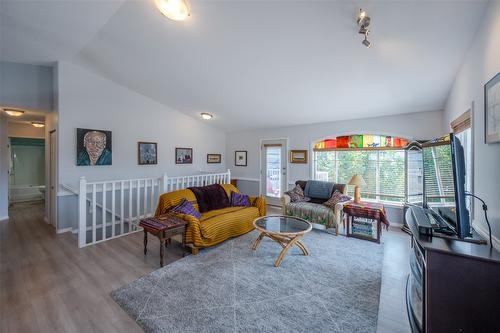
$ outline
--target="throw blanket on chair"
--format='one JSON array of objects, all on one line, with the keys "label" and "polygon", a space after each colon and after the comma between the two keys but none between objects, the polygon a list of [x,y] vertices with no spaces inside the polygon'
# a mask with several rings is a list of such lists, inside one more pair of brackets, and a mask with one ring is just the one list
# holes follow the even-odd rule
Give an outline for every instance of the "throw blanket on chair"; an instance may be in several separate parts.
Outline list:
[{"label": "throw blanket on chair", "polygon": [[203,213],[208,211],[226,208],[230,206],[229,200],[225,190],[221,185],[217,184],[210,185],[201,187],[189,187],[188,189],[192,191],[196,197],[200,213]]},{"label": "throw blanket on chair", "polygon": [[325,200],[330,198],[332,194],[334,183],[330,182],[312,180],[308,180],[305,189],[304,193],[306,197],[315,198],[325,199]]}]

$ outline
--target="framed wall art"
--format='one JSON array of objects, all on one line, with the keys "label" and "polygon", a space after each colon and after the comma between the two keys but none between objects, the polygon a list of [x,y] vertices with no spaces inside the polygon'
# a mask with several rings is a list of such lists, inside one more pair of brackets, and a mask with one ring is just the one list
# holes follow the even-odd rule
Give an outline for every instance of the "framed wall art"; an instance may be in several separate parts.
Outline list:
[{"label": "framed wall art", "polygon": [[77,166],[103,166],[112,164],[112,131],[77,128]]},{"label": "framed wall art", "polygon": [[307,164],[308,151],[306,150],[290,150],[290,163],[294,163]]},{"label": "framed wall art", "polygon": [[151,142],[138,142],[138,164],[141,165],[153,165],[157,164],[157,143]]},{"label": "framed wall art", "polygon": [[235,151],[235,166],[247,166],[247,151]]},{"label": "framed wall art", "polygon": [[210,164],[216,164],[221,163],[221,154],[207,154],[207,163]]},{"label": "framed wall art", "polygon": [[175,160],[176,164],[192,164],[193,162],[193,149],[191,148],[175,148]]},{"label": "framed wall art", "polygon": [[484,90],[485,128],[485,143],[496,143],[500,142],[500,73],[499,73],[484,85]]}]

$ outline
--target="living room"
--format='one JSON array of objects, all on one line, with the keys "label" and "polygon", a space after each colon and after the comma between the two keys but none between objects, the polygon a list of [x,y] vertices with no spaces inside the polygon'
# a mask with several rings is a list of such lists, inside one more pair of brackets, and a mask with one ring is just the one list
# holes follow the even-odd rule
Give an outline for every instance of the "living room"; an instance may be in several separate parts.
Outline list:
[{"label": "living room", "polygon": [[[497,98],[500,94],[500,1],[214,1],[175,0],[111,1],[4,1],[0,2],[0,149],[1,331],[302,331],[494,331],[499,319],[480,320],[500,306],[483,295],[499,290],[488,282],[499,276],[500,223],[498,163],[500,159],[500,124]],[[485,261],[492,265],[474,270],[483,281],[483,289],[469,285],[452,303],[442,296],[460,286],[452,283],[442,290],[434,290],[431,275],[417,289],[427,294],[418,306],[408,294],[417,282],[411,261],[419,248],[431,268],[438,241],[451,253],[471,259],[468,268]],[[457,209],[454,225],[427,240],[416,210],[434,200]],[[436,155],[436,139],[451,133],[441,144],[451,151],[448,165],[426,163],[426,151]],[[463,301],[481,308],[482,314],[459,316],[471,309],[450,306]],[[37,179],[14,181],[24,164]],[[444,321],[457,323],[443,328],[431,309],[450,307],[440,313]],[[268,229],[274,222],[291,228],[277,233]],[[16,200],[19,189],[37,196]],[[449,270],[467,265],[449,260]],[[158,220],[164,213],[173,217],[167,221]]]}]

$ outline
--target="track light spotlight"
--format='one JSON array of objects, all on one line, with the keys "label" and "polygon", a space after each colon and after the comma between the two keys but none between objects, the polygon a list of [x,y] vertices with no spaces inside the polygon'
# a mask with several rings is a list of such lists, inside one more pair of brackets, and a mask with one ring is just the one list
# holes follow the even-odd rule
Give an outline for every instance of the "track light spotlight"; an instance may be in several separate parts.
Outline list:
[{"label": "track light spotlight", "polygon": [[371,46],[371,42],[367,40],[366,34],[365,37],[363,41],[362,40],[362,44],[366,46],[368,48],[372,47]]}]

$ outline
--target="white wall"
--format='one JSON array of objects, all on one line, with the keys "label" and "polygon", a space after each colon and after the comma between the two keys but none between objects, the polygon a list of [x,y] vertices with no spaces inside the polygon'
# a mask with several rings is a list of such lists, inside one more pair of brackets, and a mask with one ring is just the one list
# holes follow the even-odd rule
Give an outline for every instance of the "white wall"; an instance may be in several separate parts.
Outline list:
[{"label": "white wall", "polygon": [[9,166],[8,151],[7,147],[8,143],[7,128],[7,120],[5,115],[0,114],[0,221],[8,219],[8,174]]},{"label": "white wall", "polygon": [[0,62],[0,105],[17,107],[30,109],[50,111],[53,107],[53,70],[51,66],[32,65],[26,64],[21,64],[10,62]]},{"label": "white wall", "polygon": [[[58,172],[61,194],[65,194],[61,186],[65,184],[77,190],[79,178],[84,175],[89,181],[138,178],[152,176],[160,176],[165,172],[170,175],[185,175],[198,173],[202,171],[225,171],[225,134],[200,120],[193,118],[171,109],[146,97],[74,64],[62,62],[57,65],[58,95]],[[76,128],[86,128],[108,130],[112,131],[112,166],[76,166]],[[158,142],[158,165],[139,166],[137,159],[137,144],[140,141]],[[193,147],[194,162],[192,165],[175,165],[175,147]],[[67,212],[63,212],[59,204],[59,229],[72,225],[76,226],[76,221],[68,221]],[[222,153],[222,164],[206,164],[206,153]]]},{"label": "white wall", "polygon": [[19,123],[9,122],[7,128],[8,136],[11,137],[35,138],[45,138],[45,132],[44,128],[37,128],[27,123]]},{"label": "white wall", "polygon": [[[449,131],[449,125],[451,121],[470,108],[472,102],[474,102],[474,116],[473,120],[474,132],[474,193],[483,198],[488,204],[488,212],[493,232],[497,239],[500,238],[500,173],[499,169],[500,161],[500,143],[486,145],[484,141],[484,84],[500,71],[500,1],[490,1],[484,20],[478,31],[473,43],[458,73],[451,90],[444,113],[443,130]],[[487,230],[480,204],[478,202],[475,206],[474,222],[483,230]]]},{"label": "white wall", "polygon": [[[405,137],[412,139],[429,139],[443,134],[442,117],[442,111],[435,112],[425,112],[383,117],[370,118],[346,121],[331,122],[289,127],[279,127],[266,129],[227,133],[226,144],[227,165],[231,170],[234,178],[254,179],[258,180],[260,176],[260,168],[259,164],[260,152],[260,139],[288,138],[289,149],[309,149],[309,164],[288,164],[288,184],[300,179],[309,179],[311,167],[311,150],[313,143],[321,139],[346,134],[354,134],[358,133],[391,135]],[[234,150],[248,150],[248,167],[234,167]]]}]

